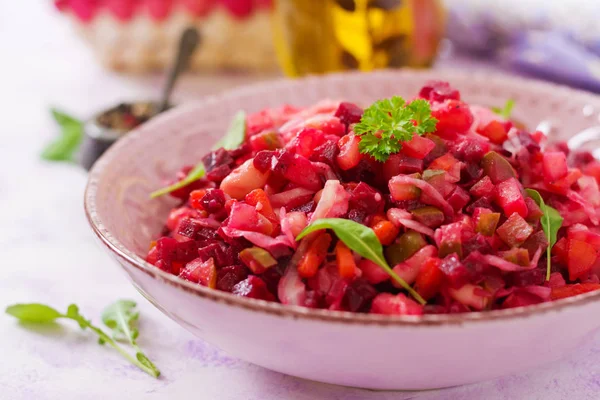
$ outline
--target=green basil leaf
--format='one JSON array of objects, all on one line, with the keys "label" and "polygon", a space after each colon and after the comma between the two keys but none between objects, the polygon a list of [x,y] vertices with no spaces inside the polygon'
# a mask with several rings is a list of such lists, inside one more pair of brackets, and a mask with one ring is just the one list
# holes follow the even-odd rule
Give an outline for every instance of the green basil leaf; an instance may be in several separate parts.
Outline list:
[{"label": "green basil leaf", "polygon": [[217,149],[222,147],[228,150],[232,150],[237,148],[244,142],[246,133],[246,113],[243,111],[238,111],[232,120],[226,134],[212,149]]},{"label": "green basil leaf", "polygon": [[202,162],[201,162],[192,169],[184,179],[173,184],[169,186],[158,190],[151,193],[150,196],[152,198],[156,198],[174,191],[184,187],[192,183],[197,180],[201,179],[205,174],[205,168]]},{"label": "green basil leaf", "polygon": [[42,304],[34,303],[29,304],[17,304],[6,307],[6,313],[24,322],[43,323],[51,322],[64,316],[62,314],[53,308]]},{"label": "green basil leaf", "polygon": [[79,147],[83,137],[83,122],[62,112],[55,109],[50,110],[54,118],[61,128],[61,133],[59,137],[46,146],[41,155],[43,159],[51,161],[73,161],[74,156]]},{"label": "green basil leaf", "polygon": [[113,330],[113,337],[118,340],[123,339],[127,340],[133,344],[138,334],[137,323],[139,316],[139,312],[135,311],[136,303],[130,300],[119,300],[105,308],[102,314],[102,322],[108,327]]},{"label": "green basil leaf", "polygon": [[383,248],[377,237],[372,229],[361,224],[350,220],[339,218],[323,218],[313,222],[308,226],[297,236],[296,240],[300,240],[309,234],[318,230],[331,229],[339,239],[343,241],[349,248],[357,253],[361,256],[374,262],[387,272],[392,278],[406,290],[421,304],[427,303],[421,296],[391,269],[383,255]]},{"label": "green basil leaf", "polygon": [[533,189],[526,189],[527,194],[533,199],[540,208],[543,214],[540,219],[543,230],[547,238],[549,244],[547,250],[547,269],[546,280],[550,280],[551,266],[551,249],[557,240],[557,234],[564,220],[557,210],[550,206],[546,205],[540,193]]},{"label": "green basil leaf", "polygon": [[512,99],[508,99],[503,108],[495,107],[491,108],[493,112],[501,116],[506,119],[510,118],[515,105],[515,101]]}]

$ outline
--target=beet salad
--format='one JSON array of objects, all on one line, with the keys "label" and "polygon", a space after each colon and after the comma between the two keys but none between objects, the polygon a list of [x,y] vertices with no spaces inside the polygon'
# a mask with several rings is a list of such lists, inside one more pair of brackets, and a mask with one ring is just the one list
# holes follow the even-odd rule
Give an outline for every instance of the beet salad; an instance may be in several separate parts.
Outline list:
[{"label": "beet salad", "polygon": [[413,100],[394,97],[366,105],[327,101],[303,109],[287,105],[250,114],[239,111],[222,141],[195,165],[184,167],[170,185],[151,196],[169,195],[181,201],[170,213],[162,236],[152,243],[146,260],[159,268],[193,283],[245,297],[311,308],[395,315],[410,315],[472,312],[532,305],[600,289],[600,162],[587,152],[570,150],[565,143],[548,143],[542,132],[528,132],[510,119],[511,101],[502,109],[491,109],[461,101],[460,93],[446,82],[428,81]]}]

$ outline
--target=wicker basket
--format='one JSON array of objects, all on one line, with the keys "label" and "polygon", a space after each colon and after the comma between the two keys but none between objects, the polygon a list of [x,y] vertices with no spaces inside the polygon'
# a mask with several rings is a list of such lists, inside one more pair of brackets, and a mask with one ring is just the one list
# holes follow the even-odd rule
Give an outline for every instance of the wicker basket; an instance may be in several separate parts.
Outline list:
[{"label": "wicker basket", "polygon": [[276,61],[272,42],[270,20],[271,5],[269,0],[55,0],[56,7],[71,19],[81,34],[92,47],[103,64],[112,69],[133,72],[162,69],[169,65],[176,50],[180,34],[188,26],[195,26],[201,34],[201,44],[191,63],[191,69],[239,69],[261,71],[276,69]]}]

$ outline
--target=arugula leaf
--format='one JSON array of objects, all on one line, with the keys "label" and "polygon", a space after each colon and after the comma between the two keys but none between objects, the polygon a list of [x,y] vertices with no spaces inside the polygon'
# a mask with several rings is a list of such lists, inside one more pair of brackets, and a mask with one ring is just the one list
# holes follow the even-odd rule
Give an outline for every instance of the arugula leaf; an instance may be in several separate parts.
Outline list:
[{"label": "arugula leaf", "polygon": [[242,111],[238,111],[232,120],[226,134],[212,149],[217,149],[222,147],[228,150],[232,150],[237,148],[244,142],[246,133],[246,112]]},{"label": "arugula leaf", "polygon": [[21,321],[27,322],[40,323],[51,322],[62,317],[62,314],[56,310],[48,306],[41,304],[34,303],[30,304],[17,304],[7,307],[6,313],[13,316]]},{"label": "arugula leaf", "polygon": [[508,99],[505,104],[503,108],[495,107],[491,108],[493,112],[501,116],[506,119],[510,119],[513,109],[515,105],[515,101],[512,99]]},{"label": "arugula leaf", "polygon": [[546,205],[540,193],[533,189],[526,189],[527,194],[537,203],[543,213],[540,220],[544,232],[547,238],[549,244],[547,248],[547,269],[546,280],[550,280],[551,268],[551,249],[557,240],[557,234],[564,220],[558,211],[550,206]]},{"label": "arugula leaf", "polygon": [[[239,111],[234,117],[225,136],[212,149],[217,149],[222,147],[228,150],[233,150],[240,146],[245,141],[246,127],[246,113],[243,111]],[[205,168],[202,162],[199,162],[184,179],[169,186],[150,193],[150,198],[156,198],[172,192],[186,186],[195,181],[205,176]]]},{"label": "arugula leaf", "polygon": [[41,154],[41,157],[46,160],[53,161],[66,161],[71,162],[83,138],[83,122],[56,109],[51,109],[51,112],[55,120],[59,125],[61,129],[61,136],[48,144]]},{"label": "arugula leaf", "polygon": [[297,236],[296,240],[300,240],[312,232],[325,229],[331,229],[337,236],[341,240],[352,250],[361,256],[374,262],[387,272],[392,278],[406,290],[422,305],[426,304],[425,300],[409,285],[391,269],[383,255],[383,247],[372,229],[354,221],[340,218],[323,218],[315,221],[308,226]]},{"label": "arugula leaf", "polygon": [[62,314],[53,308],[46,305],[35,303],[29,304],[17,304],[6,307],[6,313],[13,316],[21,321],[39,323],[48,323],[60,318],[75,320],[83,330],[89,329],[98,335],[100,344],[108,344],[112,347],[131,363],[155,378],[159,376],[160,372],[140,350],[136,346],[136,357],[134,358],[101,329],[93,324],[82,315],[80,314],[78,306],[74,304],[69,305],[66,313]]},{"label": "arugula leaf", "polygon": [[139,334],[137,327],[137,323],[139,316],[139,312],[134,311],[136,304],[134,301],[128,300],[119,300],[105,308],[102,314],[102,322],[108,327],[113,330],[113,337],[118,340],[126,340],[133,344],[135,343],[135,340]]},{"label": "arugula leaf", "polygon": [[139,335],[139,331],[137,327],[137,323],[139,318],[139,312],[135,311],[136,303],[130,300],[120,300],[106,307],[102,314],[102,319],[105,325],[113,330],[113,337],[118,340],[126,339],[130,343],[136,352],[136,357],[138,361],[154,371],[158,374],[160,373],[156,367],[142,351],[137,344],[136,340]]},{"label": "arugula leaf", "polygon": [[203,177],[205,174],[205,169],[204,165],[201,161],[192,169],[184,179],[164,188],[158,190],[151,193],[150,196],[153,199],[167,194],[184,187]]},{"label": "arugula leaf", "polygon": [[360,122],[354,125],[354,133],[362,138],[358,148],[361,153],[370,155],[380,162],[386,161],[390,155],[398,152],[402,146],[402,142],[410,140],[415,133],[419,135],[435,131],[437,120],[431,116],[431,109],[429,104],[426,100],[418,99],[406,104],[405,100],[397,95],[389,99],[378,100],[365,110]]}]

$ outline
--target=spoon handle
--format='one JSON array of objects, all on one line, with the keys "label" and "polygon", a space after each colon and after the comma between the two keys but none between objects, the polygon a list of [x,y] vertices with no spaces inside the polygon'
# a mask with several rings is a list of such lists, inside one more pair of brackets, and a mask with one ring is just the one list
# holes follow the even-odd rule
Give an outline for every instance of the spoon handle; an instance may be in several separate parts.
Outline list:
[{"label": "spoon handle", "polygon": [[176,81],[181,72],[187,68],[190,59],[200,41],[200,36],[198,31],[193,27],[188,27],[183,32],[180,39],[176,58],[167,76],[167,82],[164,88],[159,105],[158,113],[168,109],[170,96]]}]

